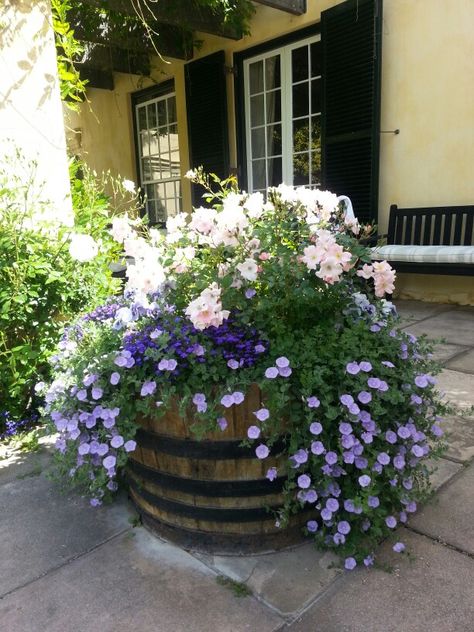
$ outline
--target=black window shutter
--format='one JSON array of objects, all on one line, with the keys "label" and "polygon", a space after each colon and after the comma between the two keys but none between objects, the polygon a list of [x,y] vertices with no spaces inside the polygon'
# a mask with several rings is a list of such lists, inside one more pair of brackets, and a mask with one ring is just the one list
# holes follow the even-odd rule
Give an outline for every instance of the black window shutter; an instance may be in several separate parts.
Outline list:
[{"label": "black window shutter", "polygon": [[[189,63],[185,66],[186,100],[190,159],[191,169],[202,165],[206,173],[214,173],[221,178],[226,178],[229,174],[229,153],[225,63],[225,55],[223,50]],[[201,205],[203,189],[197,186],[193,186],[193,205]]]},{"label": "black window shutter", "polygon": [[382,0],[349,0],[322,12],[321,20],[323,100],[322,109],[322,169],[324,186],[335,193],[348,195],[352,200],[356,216],[363,222],[377,221],[380,123],[381,45]]}]

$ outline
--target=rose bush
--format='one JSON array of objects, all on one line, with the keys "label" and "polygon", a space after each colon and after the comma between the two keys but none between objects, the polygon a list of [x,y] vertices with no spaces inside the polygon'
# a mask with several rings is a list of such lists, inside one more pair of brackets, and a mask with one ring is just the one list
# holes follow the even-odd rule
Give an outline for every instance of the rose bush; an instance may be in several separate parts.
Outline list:
[{"label": "rose bush", "polygon": [[225,180],[217,193],[211,193],[209,180],[200,170],[190,175],[208,189],[207,201],[215,204],[169,218],[166,234],[129,223],[126,217],[114,221],[112,231],[130,258],[124,295],[78,320],[65,334],[54,364],[55,379],[46,391],[47,410],[58,433],[61,475],[86,489],[97,506],[117,488],[117,477],[134,447],[137,414],[161,415],[172,399],[178,399],[183,410],[193,410],[197,435],[211,429],[226,432],[228,411],[242,402],[251,383],[260,386],[264,403],[248,427],[248,443],[254,446],[256,458],[264,460],[284,441],[288,458],[285,472],[268,467],[267,478],[287,475],[285,504],[275,518],[283,527],[292,512],[308,511],[306,529],[321,545],[341,551],[347,569],[374,562],[374,544],[406,520],[426,490],[428,469],[424,459],[441,449],[439,414],[444,409],[436,394],[427,344],[396,328],[396,311],[382,296],[393,291],[395,274],[386,262],[371,263],[369,250],[362,242],[372,229],[361,229],[356,220],[346,220],[335,195],[328,192],[283,186],[269,189],[266,201],[260,193],[239,193],[233,179]]}]

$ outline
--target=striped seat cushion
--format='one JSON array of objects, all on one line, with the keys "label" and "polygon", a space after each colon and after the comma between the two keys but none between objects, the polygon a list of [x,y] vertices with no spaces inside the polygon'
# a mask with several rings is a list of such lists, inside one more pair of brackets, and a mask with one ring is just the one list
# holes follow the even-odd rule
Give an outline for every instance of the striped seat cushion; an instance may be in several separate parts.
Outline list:
[{"label": "striped seat cushion", "polygon": [[386,245],[384,246],[372,248],[372,260],[381,260],[405,262],[434,263],[455,263],[474,264],[474,246],[440,246]]}]

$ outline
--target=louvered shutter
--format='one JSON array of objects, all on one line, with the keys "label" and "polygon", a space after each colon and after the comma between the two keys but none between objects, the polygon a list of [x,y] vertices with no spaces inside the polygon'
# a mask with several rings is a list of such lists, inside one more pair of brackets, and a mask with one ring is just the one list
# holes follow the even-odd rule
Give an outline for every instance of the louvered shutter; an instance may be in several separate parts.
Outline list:
[{"label": "louvered shutter", "polygon": [[362,221],[377,221],[379,156],[381,64],[381,40],[382,0],[349,0],[322,12],[321,20],[323,97],[322,102],[322,165],[323,183],[326,188],[339,194],[348,195],[352,200],[356,216]]},{"label": "louvered shutter", "polygon": [[[229,176],[229,154],[225,64],[224,50],[213,54],[185,65],[186,98],[190,162],[192,168],[202,165],[207,173],[214,173],[221,178]],[[203,189],[193,185],[193,205],[201,205]]]}]

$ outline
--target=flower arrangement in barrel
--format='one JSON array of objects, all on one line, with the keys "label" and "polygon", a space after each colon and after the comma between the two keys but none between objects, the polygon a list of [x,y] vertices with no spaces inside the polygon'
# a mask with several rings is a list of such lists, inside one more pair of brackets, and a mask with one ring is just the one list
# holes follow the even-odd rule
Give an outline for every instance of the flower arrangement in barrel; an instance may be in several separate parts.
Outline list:
[{"label": "flower arrangement in barrel", "polygon": [[[198,169],[189,176],[205,190],[206,205],[168,219],[166,233],[130,222],[126,216],[113,219],[112,233],[129,258],[125,293],[78,320],[66,330],[54,363],[55,378],[45,394],[47,411],[57,431],[62,475],[87,490],[96,506],[116,489],[118,477],[135,445],[134,436],[139,415],[161,415],[173,400],[194,419],[193,429],[198,436],[217,429],[225,435],[230,411],[244,401],[250,385],[257,384],[262,392],[262,407],[254,412],[246,433],[258,459],[269,462],[267,478],[287,477],[285,503],[276,518],[283,528],[292,513],[305,512],[307,534],[313,534],[319,544],[340,551],[346,568],[373,564],[375,544],[406,521],[427,490],[427,458],[442,450],[440,415],[445,409],[434,387],[433,369],[426,342],[396,328],[396,311],[384,296],[394,291],[395,274],[387,262],[372,262],[364,241],[372,229],[346,217],[334,193],[279,185],[263,194],[239,192],[233,177],[221,182]],[[285,471],[279,471],[270,463],[283,438],[288,459]],[[394,550],[402,552],[405,545],[396,541]]]}]

